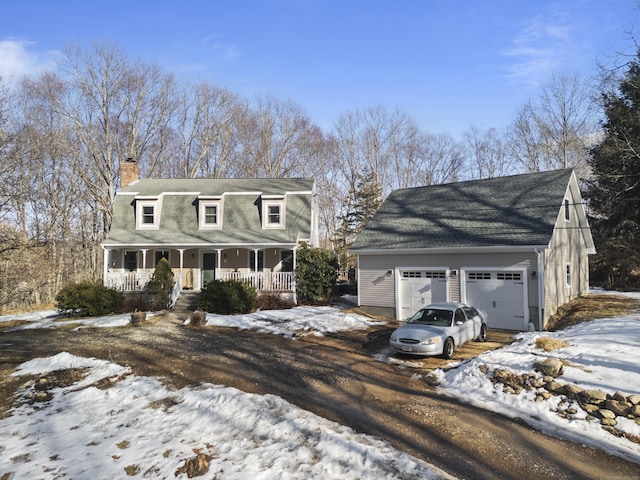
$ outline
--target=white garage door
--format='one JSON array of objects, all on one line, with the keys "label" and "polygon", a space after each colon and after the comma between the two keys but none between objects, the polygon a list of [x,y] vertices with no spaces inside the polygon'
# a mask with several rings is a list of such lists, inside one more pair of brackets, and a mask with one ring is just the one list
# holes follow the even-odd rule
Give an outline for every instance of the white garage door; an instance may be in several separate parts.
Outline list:
[{"label": "white garage door", "polygon": [[525,292],[522,272],[497,271],[467,271],[466,276],[466,302],[487,312],[488,316],[488,326],[492,328],[514,330],[527,330],[524,299]]},{"label": "white garage door", "polygon": [[414,271],[402,271],[400,275],[400,305],[401,319],[405,319],[413,315],[416,311],[430,303],[446,301],[447,297],[446,292],[446,275],[445,271],[424,271],[416,270]]}]

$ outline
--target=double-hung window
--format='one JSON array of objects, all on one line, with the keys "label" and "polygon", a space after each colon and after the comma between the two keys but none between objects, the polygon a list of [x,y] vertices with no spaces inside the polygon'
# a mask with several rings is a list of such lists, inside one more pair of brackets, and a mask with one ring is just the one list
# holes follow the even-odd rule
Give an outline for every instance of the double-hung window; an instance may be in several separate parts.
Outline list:
[{"label": "double-hung window", "polygon": [[199,225],[200,229],[217,229],[222,228],[222,197],[201,197],[199,199]]},{"label": "double-hung window", "polygon": [[136,199],[136,229],[158,229],[159,225],[160,208],[158,199]]},{"label": "double-hung window", "polygon": [[283,195],[262,196],[263,228],[268,229],[280,229],[285,227],[285,200]]}]

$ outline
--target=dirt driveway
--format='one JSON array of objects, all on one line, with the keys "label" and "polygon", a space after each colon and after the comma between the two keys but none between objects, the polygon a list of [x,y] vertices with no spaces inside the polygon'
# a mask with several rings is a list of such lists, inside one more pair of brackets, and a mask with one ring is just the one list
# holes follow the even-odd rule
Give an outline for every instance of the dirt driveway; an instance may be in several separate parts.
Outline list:
[{"label": "dirt driveway", "polygon": [[[640,478],[640,467],[594,449],[552,438],[534,431],[523,423],[477,409],[438,394],[429,382],[428,369],[445,364],[440,358],[397,362],[387,355],[389,328],[377,328],[321,337],[309,336],[287,339],[279,336],[219,327],[185,328],[174,315],[166,315],[151,324],[135,327],[70,330],[28,330],[0,333],[0,415],[6,414],[13,394],[23,382],[7,375],[20,363],[32,358],[53,355],[62,351],[109,360],[131,367],[136,374],[160,377],[169,385],[177,388],[204,382],[227,385],[252,393],[272,393],[321,416],[349,426],[355,430],[382,438],[398,448],[439,467],[460,478],[475,479],[529,479]],[[476,354],[487,347],[495,348],[508,342],[512,335],[493,332],[488,344],[475,343],[457,350],[454,360]]]}]

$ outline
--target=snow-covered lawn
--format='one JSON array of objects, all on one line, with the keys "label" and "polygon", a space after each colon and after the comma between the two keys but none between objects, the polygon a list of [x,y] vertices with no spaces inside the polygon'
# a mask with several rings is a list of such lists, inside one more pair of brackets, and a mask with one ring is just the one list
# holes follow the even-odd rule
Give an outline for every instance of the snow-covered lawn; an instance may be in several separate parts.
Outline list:
[{"label": "snow-covered lawn", "polygon": [[[396,478],[450,478],[437,469],[391,448],[380,440],[363,435],[302,410],[273,395],[255,395],[220,386],[206,385],[169,392],[157,379],[132,376],[125,368],[107,362],[61,354],[24,363],[14,374],[40,374],[66,368],[87,368],[84,379],[71,385],[52,389],[53,397],[45,402],[23,403],[7,418],[0,421],[0,474],[13,471],[15,478],[124,478],[133,471],[150,478],[175,478],[175,472],[197,456],[210,462],[207,478]],[[489,410],[524,419],[538,430],[602,449],[640,464],[640,445],[605,431],[597,420],[589,419],[578,407],[576,414],[560,416],[558,410],[566,411],[571,402],[558,396],[536,403],[534,392],[504,393],[502,385],[492,383],[490,377],[495,368],[510,369],[516,374],[533,372],[533,363],[545,357],[555,357],[565,361],[564,373],[557,380],[611,393],[640,394],[640,314],[584,323],[559,332],[533,332],[518,334],[513,345],[486,353],[447,370],[437,370],[440,392]],[[299,307],[289,310],[231,316],[207,315],[207,324],[259,330],[289,337],[369,327],[379,322],[332,307]],[[30,323],[16,328],[56,328],[65,323],[51,313],[21,317]],[[69,321],[86,326],[115,326],[128,324],[128,315]],[[570,346],[548,352],[536,348],[535,341],[540,335],[564,340]],[[619,416],[617,428],[633,436],[640,437],[640,425]],[[96,382],[106,378],[114,380],[107,389]],[[0,317],[0,322],[17,319],[13,317]]]},{"label": "snow-covered lawn", "polygon": [[79,358],[65,352],[52,357],[23,363],[14,375],[39,374],[64,369],[86,369],[85,378],[69,386],[53,388],[53,398],[43,403],[24,403],[13,410],[11,416],[0,421],[0,474],[14,474],[6,478],[24,479],[29,478],[127,478],[127,475],[153,479],[187,478],[187,462],[210,462],[203,478],[233,479],[260,478],[307,479],[454,478],[433,467],[394,449],[380,439],[355,433],[352,429],[329,421],[294,406],[277,396],[248,394],[232,388],[209,385],[169,392],[157,379],[130,375],[128,369],[102,360]]},{"label": "snow-covered lawn", "polygon": [[240,315],[218,315],[207,313],[207,325],[226,326],[235,327],[239,329],[249,329],[281,335],[286,337],[299,336],[308,334],[319,335],[325,333],[349,330],[365,329],[382,323],[361,315],[351,314],[333,307],[320,307],[300,306],[289,310],[273,311],[265,311]]}]

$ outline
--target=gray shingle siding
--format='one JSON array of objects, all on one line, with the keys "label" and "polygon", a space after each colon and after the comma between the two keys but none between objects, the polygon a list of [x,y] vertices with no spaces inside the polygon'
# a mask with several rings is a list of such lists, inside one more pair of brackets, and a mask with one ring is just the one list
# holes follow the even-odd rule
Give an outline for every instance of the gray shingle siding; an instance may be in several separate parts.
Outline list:
[{"label": "gray shingle siding", "polygon": [[[309,239],[312,234],[312,213],[314,179],[142,179],[121,190],[116,197],[111,228],[104,245],[173,245],[230,244],[237,245],[294,243],[299,239]],[[222,229],[200,229],[198,218],[198,195],[203,196],[223,196],[222,217]],[[261,214],[262,195],[282,195],[285,199],[284,229],[275,228],[263,229]],[[160,222],[158,229],[136,229],[136,214],[135,197],[159,197]]]}]

